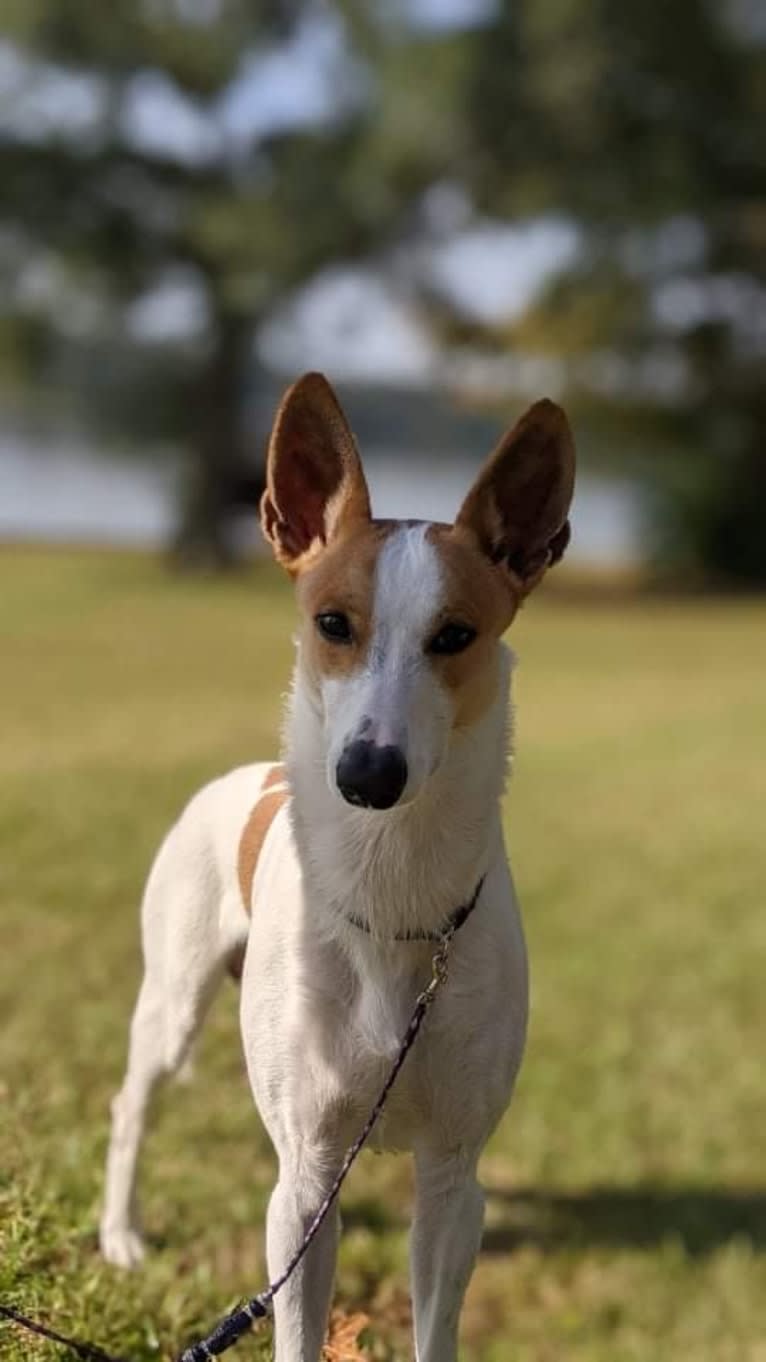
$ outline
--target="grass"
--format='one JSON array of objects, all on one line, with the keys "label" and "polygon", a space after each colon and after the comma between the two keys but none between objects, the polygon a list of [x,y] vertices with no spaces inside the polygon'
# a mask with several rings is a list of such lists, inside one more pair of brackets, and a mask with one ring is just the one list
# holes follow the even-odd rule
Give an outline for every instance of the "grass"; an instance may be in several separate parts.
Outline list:
[{"label": "grass", "polygon": [[[766,1145],[763,868],[766,704],[766,605],[755,602],[616,602],[599,606],[541,594],[517,622],[517,764],[507,808],[507,830],[526,918],[533,973],[533,1011],[528,1052],[515,1103],[483,1160],[489,1207],[485,1245],[463,1316],[464,1356],[474,1362],[763,1362],[766,1357]],[[150,1137],[143,1183],[147,1228],[156,1249],[143,1270],[127,1279],[99,1262],[95,1241],[109,1098],[119,1080],[139,966],[136,905],[149,860],[169,820],[202,780],[241,761],[272,754],[290,661],[290,588],[269,569],[227,583],[182,581],[141,556],[14,550],[0,555],[0,724],[0,1297],[141,1362],[170,1356],[239,1296],[263,1283],[263,1214],[273,1175],[273,1157],[253,1110],[240,1058],[233,987],[214,1009],[192,1086],[167,1089]],[[348,1189],[337,1295],[342,1308],[371,1316],[363,1351],[380,1362],[407,1360],[406,1226],[410,1183],[407,1161],[365,1156]],[[0,1356],[12,1362],[53,1357],[56,1350],[0,1326]],[[266,1338],[241,1344],[236,1357],[267,1358]]]}]

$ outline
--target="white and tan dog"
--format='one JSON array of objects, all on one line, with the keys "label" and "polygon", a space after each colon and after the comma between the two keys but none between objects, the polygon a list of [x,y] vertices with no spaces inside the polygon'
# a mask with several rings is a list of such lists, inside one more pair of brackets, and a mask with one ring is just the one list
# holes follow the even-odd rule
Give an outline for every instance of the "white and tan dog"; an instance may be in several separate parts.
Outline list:
[{"label": "white and tan dog", "polygon": [[[453,525],[373,520],[365,479],[350,429],[331,388],[320,375],[306,375],[289,390],[278,411],[270,445],[261,523],[278,559],[296,580],[302,623],[286,724],[285,767],[258,764],[236,770],[198,792],[166,839],[151,871],[142,908],[145,974],[133,1019],[127,1075],[115,1101],[101,1233],[103,1255],[114,1264],[132,1266],[143,1256],[133,1200],[137,1159],[149,1097],[157,1080],[181,1066],[220,979],[244,953],[241,999],[242,1034],[253,1095],[279,1157],[279,1177],[267,1213],[268,1273],[278,1275],[294,1250],[382,1085],[429,969],[435,935],[482,883],[475,910],[453,940],[450,978],[397,1082],[376,1132],[377,1147],[413,1151],[416,1177],[411,1270],[417,1362],[455,1362],[459,1311],[480,1243],[483,1201],[476,1176],[478,1157],[509,1100],[523,1052],[527,1011],[526,959],[523,935],[502,838],[500,808],[508,755],[510,655],[500,640],[522,600],[566,547],[575,455],[565,415],[551,402],[537,402],[503,440],[473,485]],[[327,1322],[340,1221],[335,1207],[301,1266],[275,1302],[276,1362],[318,1362]]]}]

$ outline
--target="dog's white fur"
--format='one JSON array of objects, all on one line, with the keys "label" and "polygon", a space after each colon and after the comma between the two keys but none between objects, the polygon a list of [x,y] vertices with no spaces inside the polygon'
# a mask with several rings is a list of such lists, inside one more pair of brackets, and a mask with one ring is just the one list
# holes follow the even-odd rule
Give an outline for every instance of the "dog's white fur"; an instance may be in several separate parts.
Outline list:
[{"label": "dog's white fur", "polygon": [[[374,1138],[380,1148],[413,1151],[416,1177],[411,1267],[417,1362],[455,1362],[459,1310],[481,1239],[482,1199],[475,1170],[487,1138],[507,1106],[523,1051],[527,1011],[527,981],[524,939],[501,832],[499,801],[506,774],[511,653],[498,641],[489,665],[496,670],[494,697],[474,724],[454,729],[450,693],[435,675],[423,645],[444,601],[446,585],[438,550],[422,526],[404,525],[388,534],[376,562],[370,645],[362,666],[341,677],[304,666],[300,645],[284,734],[290,801],[276,814],[257,862],[249,915],[242,902],[237,874],[238,840],[272,765],[245,766],[205,787],[190,803],[160,849],[142,903],[145,974],[132,1024],[128,1070],[115,1102],[100,1244],[107,1260],[125,1267],[137,1263],[143,1252],[133,1200],[137,1157],[150,1095],[157,1079],[180,1068],[233,952],[247,944],[241,996],[242,1036],[253,1095],[279,1157],[279,1177],[268,1210],[267,1253],[270,1277],[280,1272],[300,1240],[344,1153],[366,1117],[393,1060],[418,992],[428,978],[432,944],[394,939],[404,932],[435,931],[485,876],[478,907],[454,941],[449,980],[392,1093]],[[336,1207],[299,1270],[275,1300],[276,1362],[318,1362],[327,1321],[339,1224]],[[378,743],[399,745],[408,760],[408,781],[399,803],[387,813],[353,807],[339,797],[334,772],[342,749],[361,729]],[[369,923],[369,934],[350,922],[351,916]]]}]

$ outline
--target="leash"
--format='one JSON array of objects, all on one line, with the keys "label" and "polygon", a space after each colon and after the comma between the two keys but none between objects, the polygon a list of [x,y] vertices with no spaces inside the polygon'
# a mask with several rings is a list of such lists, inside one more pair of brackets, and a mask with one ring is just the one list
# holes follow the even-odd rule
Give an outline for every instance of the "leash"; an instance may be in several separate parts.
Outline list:
[{"label": "leash", "polygon": [[10,1306],[0,1305],[0,1316],[7,1319],[22,1329],[65,1347],[85,1362],[126,1362],[126,1359],[108,1354],[98,1346],[88,1342],[75,1339],[59,1333],[38,1321],[33,1320]]},{"label": "leash", "polygon": [[[379,1118],[400,1071],[419,1033],[429,1010],[448,978],[449,953],[454,937],[476,907],[484,882],[483,875],[469,902],[460,906],[450,917],[437,937],[438,947],[433,957],[431,979],[419,995],[392,1067],[362,1130],[348,1149],[336,1176],[305,1233],[304,1238],[281,1274],[261,1292],[223,1317],[208,1336],[186,1348],[177,1362],[209,1362],[229,1349],[260,1320],[271,1316],[274,1297],[295,1272],[322,1226],[351,1168]],[[12,1308],[0,1304],[0,1314],[22,1328],[66,1347],[84,1362],[126,1362],[126,1359],[110,1355],[96,1345],[68,1337],[34,1321]]]}]

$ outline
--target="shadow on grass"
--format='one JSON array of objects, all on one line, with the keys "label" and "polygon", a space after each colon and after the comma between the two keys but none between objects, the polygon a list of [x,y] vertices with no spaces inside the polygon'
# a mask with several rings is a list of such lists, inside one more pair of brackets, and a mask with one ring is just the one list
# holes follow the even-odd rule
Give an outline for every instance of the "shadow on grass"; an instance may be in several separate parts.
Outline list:
[{"label": "shadow on grass", "polygon": [[[661,1187],[647,1185],[632,1187],[596,1187],[578,1191],[541,1190],[532,1188],[512,1190],[487,1187],[487,1223],[481,1249],[487,1255],[509,1253],[531,1244],[547,1251],[594,1246],[652,1248],[669,1239],[680,1243],[689,1257],[703,1256],[736,1239],[749,1243],[755,1251],[766,1251],[766,1190],[686,1187]],[[396,1209],[375,1198],[362,1198],[343,1208],[343,1221],[345,1229],[362,1228],[379,1232],[408,1229],[408,1220]]]},{"label": "shadow on grass", "polygon": [[530,1189],[510,1190],[487,1188],[488,1225],[485,1230],[482,1251],[488,1254],[508,1253],[530,1244],[549,1250],[600,1245],[612,1247],[652,1248],[667,1239],[680,1242],[688,1256],[703,1256],[737,1238],[750,1243],[755,1251],[766,1251],[766,1189],[732,1190],[724,1188],[639,1186],[626,1188],[612,1186],[565,1192]]}]

